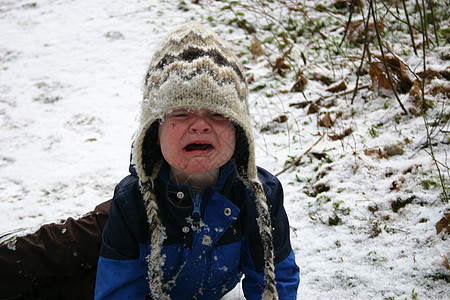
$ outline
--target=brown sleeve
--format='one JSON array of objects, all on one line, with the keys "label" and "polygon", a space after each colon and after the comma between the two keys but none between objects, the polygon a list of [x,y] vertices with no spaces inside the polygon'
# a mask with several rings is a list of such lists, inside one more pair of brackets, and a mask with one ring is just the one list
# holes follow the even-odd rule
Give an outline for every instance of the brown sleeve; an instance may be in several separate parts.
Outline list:
[{"label": "brown sleeve", "polygon": [[95,210],[78,219],[69,218],[63,223],[54,223],[42,226],[37,232],[20,237],[14,237],[0,245],[0,299],[20,295],[27,295],[32,298],[39,297],[46,299],[93,299],[95,283],[95,277],[101,241],[101,233],[109,214],[110,200],[97,206]]}]

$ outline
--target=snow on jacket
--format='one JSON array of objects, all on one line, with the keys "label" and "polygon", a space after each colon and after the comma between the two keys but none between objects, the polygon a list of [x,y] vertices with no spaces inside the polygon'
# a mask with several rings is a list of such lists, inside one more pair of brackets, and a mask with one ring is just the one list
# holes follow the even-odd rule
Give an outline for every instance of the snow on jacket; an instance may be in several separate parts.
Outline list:
[{"label": "snow on jacket", "polygon": [[[159,203],[161,220],[166,229],[166,236],[161,255],[163,262],[163,287],[169,287],[171,299],[219,299],[236,286],[244,273],[243,286],[244,294],[247,299],[260,299],[264,284],[264,266],[263,249],[256,220],[257,216],[253,194],[237,177],[233,165],[229,163],[222,167],[220,178],[216,186],[197,192],[187,185],[173,185],[168,180],[168,165],[163,166],[155,183]],[[110,215],[102,235],[102,243],[98,265],[95,298],[99,300],[104,299],[148,299],[149,290],[146,258],[150,252],[150,231],[137,177],[134,169],[130,168],[132,174],[125,178],[117,185],[111,206]],[[275,270],[279,299],[295,299],[299,282],[299,272],[290,243],[288,220],[283,205],[283,195],[282,186],[276,178],[262,168],[258,168],[258,176],[263,184],[270,208],[272,221],[275,252]]]}]

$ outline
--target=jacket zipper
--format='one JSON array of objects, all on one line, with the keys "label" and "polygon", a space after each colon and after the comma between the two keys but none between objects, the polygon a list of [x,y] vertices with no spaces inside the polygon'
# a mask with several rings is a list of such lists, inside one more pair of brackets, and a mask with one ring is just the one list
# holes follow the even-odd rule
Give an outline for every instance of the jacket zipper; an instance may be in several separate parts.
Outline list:
[{"label": "jacket zipper", "polygon": [[193,213],[194,227],[196,230],[200,230],[201,209],[201,204],[202,200],[200,194],[193,192],[194,196],[192,200],[193,202],[194,207],[193,208]]}]

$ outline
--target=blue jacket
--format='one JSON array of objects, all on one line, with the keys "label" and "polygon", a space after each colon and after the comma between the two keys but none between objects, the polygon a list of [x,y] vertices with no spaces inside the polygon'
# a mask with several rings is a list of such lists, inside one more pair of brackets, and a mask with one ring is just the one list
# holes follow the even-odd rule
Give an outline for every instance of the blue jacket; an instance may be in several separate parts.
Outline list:
[{"label": "blue jacket", "polygon": [[[160,209],[159,214],[162,223],[165,227],[167,237],[164,242],[161,255],[165,260],[163,265],[164,283],[171,281],[170,295],[172,299],[219,299],[236,286],[244,273],[243,286],[244,294],[247,299],[261,299],[264,283],[264,268],[263,249],[256,220],[257,214],[252,193],[237,177],[233,166],[230,162],[221,169],[221,175],[216,187],[206,188],[198,194],[188,185],[174,185],[169,182],[167,165],[162,167],[155,184]],[[136,174],[131,167],[132,174],[122,180],[116,187],[109,218],[102,233],[102,243],[97,273],[95,299],[150,299],[146,258],[150,252],[150,236],[146,213]],[[296,298],[299,281],[299,272],[290,244],[288,220],[283,205],[283,193],[281,185],[277,179],[267,171],[259,168],[258,175],[264,187],[271,212],[275,253],[275,271],[279,298],[291,300]]]}]

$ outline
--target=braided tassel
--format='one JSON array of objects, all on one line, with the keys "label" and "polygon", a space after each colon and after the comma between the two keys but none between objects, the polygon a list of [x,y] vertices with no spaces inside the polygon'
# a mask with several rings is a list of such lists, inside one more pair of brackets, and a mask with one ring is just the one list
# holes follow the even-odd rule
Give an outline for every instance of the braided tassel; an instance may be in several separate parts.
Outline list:
[{"label": "braided tassel", "polygon": [[164,262],[161,256],[161,251],[163,243],[166,238],[165,229],[158,216],[158,206],[155,195],[153,191],[153,181],[150,180],[145,183],[140,182],[143,196],[147,212],[147,217],[151,233],[151,246],[150,253],[146,258],[148,265],[148,270],[149,286],[153,299],[170,300],[170,296],[165,293],[162,289],[162,281],[163,275],[162,266]]},{"label": "braided tassel", "polygon": [[267,203],[265,194],[262,186],[260,182],[247,180],[247,182],[252,189],[256,194],[256,199],[255,199],[258,215],[257,222],[263,244],[265,265],[264,270],[264,276],[266,284],[262,297],[263,300],[279,300],[276,288],[274,259],[274,250],[272,236],[272,229],[269,209]]}]

